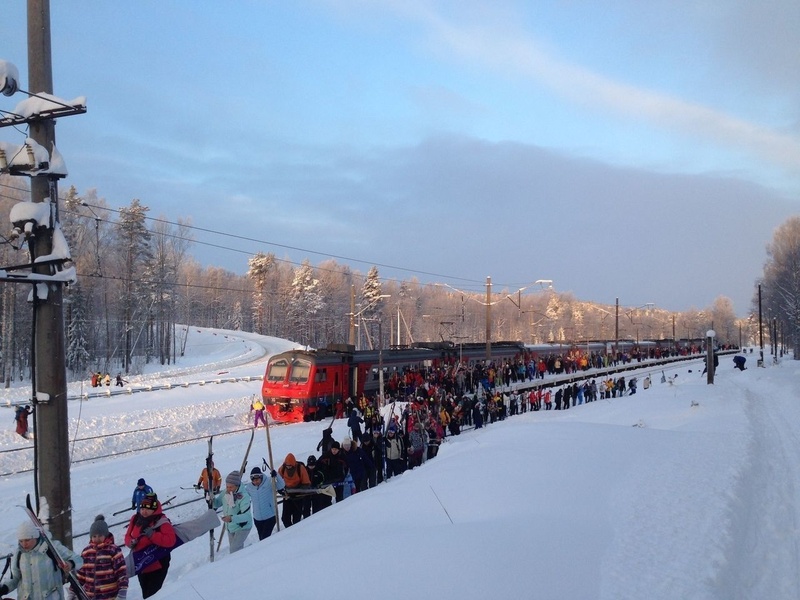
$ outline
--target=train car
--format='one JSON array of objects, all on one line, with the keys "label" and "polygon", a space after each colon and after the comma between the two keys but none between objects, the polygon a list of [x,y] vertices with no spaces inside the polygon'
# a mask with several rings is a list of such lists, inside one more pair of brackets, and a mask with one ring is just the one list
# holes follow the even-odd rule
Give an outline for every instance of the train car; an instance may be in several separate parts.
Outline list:
[{"label": "train car", "polygon": [[[407,369],[428,369],[454,365],[460,362],[469,366],[480,360],[485,360],[485,344],[466,344],[456,345],[449,342],[416,343],[410,348],[356,351],[352,346],[338,345],[315,351],[293,350],[274,355],[268,361],[262,385],[262,398],[269,413],[277,422],[295,422],[315,420],[331,413],[337,401],[353,398],[378,395],[380,386],[380,372],[383,371],[384,383],[394,377],[401,377]],[[492,344],[492,361],[500,361],[520,356],[524,353],[524,346],[516,342],[497,342]]]}]

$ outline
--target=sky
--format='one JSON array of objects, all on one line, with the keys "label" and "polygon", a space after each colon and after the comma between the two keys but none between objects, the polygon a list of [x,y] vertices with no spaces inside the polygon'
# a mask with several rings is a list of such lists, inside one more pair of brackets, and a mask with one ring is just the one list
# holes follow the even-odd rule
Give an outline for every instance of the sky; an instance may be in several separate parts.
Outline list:
[{"label": "sky", "polygon": [[[554,280],[554,288],[589,301],[636,306],[649,302],[670,310],[708,307],[720,294],[731,299],[738,314],[747,313],[774,229],[797,211],[800,192],[800,6],[795,0],[747,1],[560,2],[334,1],[141,2],[124,4],[92,0],[62,0],[51,5],[54,94],[65,99],[86,96],[88,113],[59,120],[56,139],[70,173],[61,188],[93,189],[114,208],[139,198],[155,217],[190,219],[196,229],[193,253],[202,263],[244,273],[248,258],[260,250],[297,264],[307,258],[315,265],[330,257],[364,273],[375,264],[384,278],[445,282],[466,291],[481,291],[489,275],[497,289],[515,290],[541,278]],[[24,85],[27,72],[25,1],[11,0],[1,7],[2,57],[18,65]],[[12,110],[20,95],[0,99],[1,109]],[[2,138],[19,144],[23,133],[6,130]]]},{"label": "sky", "polygon": [[[800,513],[800,416],[797,402],[798,365],[788,357],[763,369],[755,366],[757,351],[747,355],[747,370],[737,371],[728,355],[721,358],[714,385],[708,385],[697,360],[662,370],[643,366],[638,393],[558,411],[528,413],[446,439],[437,458],[260,541],[252,531],[242,552],[230,556],[227,541],[211,565],[206,535],[175,550],[160,599],[217,598],[234,593],[245,598],[265,594],[294,599],[368,599],[392,589],[396,595],[461,600],[496,597],[580,600],[795,598],[800,590],[796,536]],[[215,464],[224,475],[240,467],[249,436],[249,399],[257,392],[267,355],[290,346],[289,342],[247,334],[191,328],[185,358],[175,368],[129,378],[122,395],[69,401],[74,545],[82,549],[90,523],[98,513],[104,514],[117,541],[123,537],[128,513],[113,518],[110,513],[126,508],[137,479],[143,477],[163,499],[177,496],[167,514],[174,523],[203,514],[203,502],[191,487],[203,467],[208,435],[214,434]],[[17,525],[26,517],[20,506],[32,487],[29,443],[13,433],[9,408],[7,424],[0,432],[3,474],[0,478],[0,556],[14,550]],[[302,459],[315,452],[324,424],[302,423],[270,429],[275,463],[291,452]],[[258,429],[246,470],[268,457],[265,429]],[[0,390],[3,403],[25,398],[25,388]],[[341,441],[348,433],[341,419],[334,424],[333,438]],[[196,441],[149,450],[149,446],[189,438]],[[168,385],[172,387],[128,395],[125,390]],[[142,593],[134,580],[127,598],[139,600]],[[649,374],[654,384],[646,391],[640,383]],[[80,395],[80,383],[73,383],[69,394]]]}]

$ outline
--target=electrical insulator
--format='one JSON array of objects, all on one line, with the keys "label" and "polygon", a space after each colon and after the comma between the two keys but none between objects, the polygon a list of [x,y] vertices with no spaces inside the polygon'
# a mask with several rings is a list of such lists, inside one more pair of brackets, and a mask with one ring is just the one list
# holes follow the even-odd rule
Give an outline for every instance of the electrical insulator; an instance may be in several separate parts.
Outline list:
[{"label": "electrical insulator", "polygon": [[2,86],[2,94],[6,96],[11,96],[16,92],[18,88],[16,80],[7,76],[2,79],[3,88]]}]

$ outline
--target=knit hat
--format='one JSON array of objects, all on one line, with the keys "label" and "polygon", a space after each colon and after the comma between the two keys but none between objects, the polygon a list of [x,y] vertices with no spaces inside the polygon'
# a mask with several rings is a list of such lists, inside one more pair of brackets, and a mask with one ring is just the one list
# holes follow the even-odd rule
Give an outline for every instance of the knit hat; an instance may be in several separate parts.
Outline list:
[{"label": "knit hat", "polygon": [[94,536],[96,535],[106,537],[108,536],[109,532],[108,526],[105,520],[104,515],[100,514],[96,516],[89,530],[90,536]]},{"label": "knit hat", "polygon": [[352,442],[350,438],[344,438],[341,445],[344,450],[349,450],[352,444]]},{"label": "knit hat", "polygon": [[34,539],[39,539],[39,532],[30,520],[26,520],[19,525],[17,532],[17,540]]},{"label": "knit hat", "polygon": [[251,470],[250,474],[251,478],[254,476],[263,476],[263,474],[260,468],[259,467],[255,467]]},{"label": "knit hat", "polygon": [[340,449],[341,447],[340,443],[338,441],[334,440],[331,444],[331,448],[333,448]]},{"label": "knit hat", "polygon": [[145,486],[146,484],[144,477],[137,480],[137,486]]},{"label": "knit hat", "polygon": [[310,455],[307,459],[306,464],[308,466],[315,466],[317,461],[315,456],[314,455]]},{"label": "knit hat", "polygon": [[144,498],[140,501],[139,508],[143,508],[153,510],[158,510],[159,502],[156,493],[147,493]]},{"label": "knit hat", "polygon": [[233,485],[237,487],[241,486],[241,474],[237,471],[233,471],[227,475],[225,482],[226,482],[226,485]]}]

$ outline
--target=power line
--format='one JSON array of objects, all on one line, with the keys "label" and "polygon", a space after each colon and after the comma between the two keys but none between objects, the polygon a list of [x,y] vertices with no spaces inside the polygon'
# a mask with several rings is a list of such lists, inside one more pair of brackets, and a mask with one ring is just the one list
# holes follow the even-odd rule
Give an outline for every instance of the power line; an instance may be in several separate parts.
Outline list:
[{"label": "power line", "polygon": [[[201,232],[279,248],[355,263],[389,269],[408,273],[436,278],[473,284],[482,288],[484,281],[419,270],[382,263],[376,263],[365,260],[307,249],[241,235],[168,220],[145,215],[145,219],[154,222]],[[225,245],[189,238],[174,234],[159,232],[157,234],[207,247],[220,249],[253,257],[256,253]],[[83,202],[83,206],[113,213],[121,214],[122,210]],[[88,218],[93,218],[98,221],[113,225],[113,221],[85,215],[79,212],[62,210],[66,213]],[[300,262],[275,257],[275,261],[294,266],[302,266]],[[0,183],[0,187],[6,187],[15,191],[28,192],[27,189]],[[345,271],[317,266],[316,269],[333,273],[341,274]],[[393,278],[379,277],[383,282],[395,280]],[[5,197],[12,200],[17,199],[0,193],[0,197]]]}]

